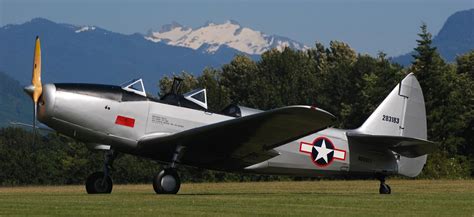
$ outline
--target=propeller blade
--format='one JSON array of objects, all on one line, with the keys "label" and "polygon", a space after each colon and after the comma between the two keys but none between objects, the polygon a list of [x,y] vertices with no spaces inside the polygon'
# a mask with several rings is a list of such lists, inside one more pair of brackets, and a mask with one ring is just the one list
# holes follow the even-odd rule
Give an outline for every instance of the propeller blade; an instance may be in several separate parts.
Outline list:
[{"label": "propeller blade", "polygon": [[37,132],[36,126],[37,116],[37,112],[38,102],[42,94],[41,71],[41,52],[40,41],[39,36],[36,37],[34,53],[33,65],[32,78],[31,82],[32,84],[24,88],[25,92],[31,96],[33,101],[34,106],[33,123],[33,129],[34,133],[33,138],[33,145],[35,145],[35,143]]},{"label": "propeller blade", "polygon": [[40,40],[38,35],[36,39],[34,55],[33,69],[32,76],[32,84],[34,88],[32,96],[32,99],[36,105],[42,93],[41,72],[41,53]]}]

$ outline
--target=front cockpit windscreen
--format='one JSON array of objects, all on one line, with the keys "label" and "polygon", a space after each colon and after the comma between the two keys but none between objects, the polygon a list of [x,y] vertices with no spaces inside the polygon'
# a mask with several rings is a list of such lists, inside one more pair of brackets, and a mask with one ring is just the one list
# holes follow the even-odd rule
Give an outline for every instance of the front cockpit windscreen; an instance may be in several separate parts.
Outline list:
[{"label": "front cockpit windscreen", "polygon": [[121,86],[123,90],[135,93],[146,97],[146,92],[143,83],[142,79],[133,79],[133,80],[123,83]]}]

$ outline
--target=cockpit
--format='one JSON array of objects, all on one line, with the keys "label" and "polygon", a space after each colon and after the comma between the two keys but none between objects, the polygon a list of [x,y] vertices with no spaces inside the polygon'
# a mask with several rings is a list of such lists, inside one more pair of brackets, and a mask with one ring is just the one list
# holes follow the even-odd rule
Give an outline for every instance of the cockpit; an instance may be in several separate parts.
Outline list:
[{"label": "cockpit", "polygon": [[[147,96],[142,79],[134,79],[121,85],[122,90],[127,92],[136,94],[145,97],[149,100],[172,105],[194,109],[208,111],[207,97],[207,93],[205,88],[196,89],[183,94],[179,94],[183,79],[175,77],[170,91],[158,99],[154,98],[150,96]],[[229,116],[237,117],[241,117],[261,112],[261,110],[254,109],[236,105],[228,105],[225,109],[218,113]]]},{"label": "cockpit", "polygon": [[170,92],[166,94],[159,99],[155,99],[147,95],[142,79],[134,79],[130,81],[126,82],[121,85],[122,90],[140,95],[148,98],[152,100],[174,105],[191,108],[193,109],[206,110],[208,109],[207,100],[206,89],[202,88],[193,90],[189,92],[182,94],[178,94],[183,80],[179,78],[175,78]]},{"label": "cockpit", "polygon": [[183,79],[175,77],[170,91],[161,97],[159,100],[169,104],[200,110],[208,110],[207,99],[206,89],[202,88],[193,90],[189,92],[183,94],[179,94]]}]

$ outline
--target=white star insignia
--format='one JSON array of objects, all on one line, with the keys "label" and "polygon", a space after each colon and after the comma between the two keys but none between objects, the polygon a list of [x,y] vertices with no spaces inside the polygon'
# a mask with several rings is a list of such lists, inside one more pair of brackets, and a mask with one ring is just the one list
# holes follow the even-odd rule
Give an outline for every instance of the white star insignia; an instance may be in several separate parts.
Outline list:
[{"label": "white star insignia", "polygon": [[323,140],[321,146],[322,147],[314,146],[313,147],[318,153],[314,161],[316,161],[322,158],[326,163],[328,163],[328,159],[327,155],[334,151],[333,149],[329,149],[326,147],[325,140]]}]

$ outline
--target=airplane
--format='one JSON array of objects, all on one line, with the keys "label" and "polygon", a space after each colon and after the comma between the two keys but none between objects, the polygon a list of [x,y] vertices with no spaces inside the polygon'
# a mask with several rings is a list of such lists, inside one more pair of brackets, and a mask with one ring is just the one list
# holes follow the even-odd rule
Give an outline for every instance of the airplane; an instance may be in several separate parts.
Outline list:
[{"label": "airplane", "polygon": [[379,194],[391,194],[391,187],[385,183],[386,176],[399,175],[414,177],[421,172],[429,154],[436,149],[435,143],[428,141],[424,100],[422,90],[414,74],[410,73],[398,84],[360,127],[356,129],[337,129],[331,127],[336,120],[335,116],[317,107],[301,105],[288,106],[265,111],[231,104],[219,113],[208,111],[206,89],[199,89],[183,94],[179,94],[180,80],[175,78],[171,91],[159,98],[147,95],[141,79],[135,79],[120,86],[96,84],[62,83],[41,84],[41,57],[40,38],[36,37],[32,81],[24,90],[33,98],[34,106],[33,128],[36,132],[37,120],[59,133],[83,142],[91,150],[100,150],[104,152],[103,171],[92,173],[86,180],[85,187],[88,194],[104,194],[111,193],[113,186],[110,169],[118,153],[130,154],[153,160],[166,166],[153,179],[153,189],[158,194],[175,194],[180,190],[181,181],[176,169],[180,165],[184,165],[220,171],[308,177],[340,176],[344,177],[359,176],[377,178],[380,182]]}]

